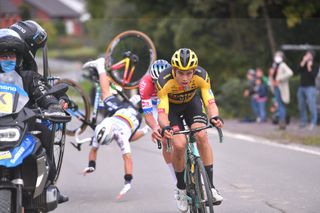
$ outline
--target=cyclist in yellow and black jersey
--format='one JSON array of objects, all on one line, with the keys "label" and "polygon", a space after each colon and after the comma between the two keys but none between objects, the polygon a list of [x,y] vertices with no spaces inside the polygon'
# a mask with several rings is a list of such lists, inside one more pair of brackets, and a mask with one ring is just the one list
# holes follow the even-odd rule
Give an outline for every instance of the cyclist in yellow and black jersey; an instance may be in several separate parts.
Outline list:
[{"label": "cyclist in yellow and black jersey", "polygon": [[[163,101],[161,101],[158,107],[164,109],[167,113],[169,110],[169,102],[176,104],[182,104],[191,101],[196,94],[198,87],[201,91],[202,98],[206,107],[210,103],[214,101],[214,96],[210,88],[210,79],[207,72],[201,67],[197,66],[195,69],[194,74],[191,81],[188,85],[181,85],[174,79],[173,71],[171,67],[163,71],[164,78],[160,79],[157,84],[158,94],[159,97],[163,97]],[[167,101],[166,94],[169,96]]]},{"label": "cyclist in yellow and black jersey", "polygon": [[[172,68],[168,68],[160,73],[157,83],[158,97],[160,101],[158,108],[158,120],[161,128],[163,136],[173,141],[173,147],[172,160],[176,175],[177,181],[177,188],[175,192],[175,196],[178,209],[183,212],[187,212],[188,208],[186,193],[186,187],[184,179],[185,160],[184,155],[185,153],[186,139],[184,135],[172,135],[173,131],[184,129],[183,118],[190,129],[205,126],[208,122],[207,116],[205,112],[205,107],[211,124],[220,128],[224,125],[222,119],[218,116],[219,112],[210,84],[210,79],[207,72],[198,65],[198,59],[196,55],[191,49],[185,48],[181,48],[174,53],[171,60]],[[212,178],[213,176],[213,154],[211,146],[208,142],[208,136],[204,129],[196,134],[196,139],[198,148],[212,187],[212,191],[215,204],[221,203],[223,198],[214,187]]]}]

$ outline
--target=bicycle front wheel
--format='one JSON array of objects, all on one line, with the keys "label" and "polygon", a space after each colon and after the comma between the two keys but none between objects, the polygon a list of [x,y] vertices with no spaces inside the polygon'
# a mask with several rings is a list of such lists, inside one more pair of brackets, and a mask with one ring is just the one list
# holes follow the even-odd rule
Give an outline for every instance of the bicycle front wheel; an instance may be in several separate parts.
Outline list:
[{"label": "bicycle front wheel", "polygon": [[72,117],[71,121],[67,123],[66,130],[66,134],[70,136],[74,136],[76,131],[80,128],[80,135],[86,128],[90,120],[90,104],[89,99],[81,87],[81,86],[72,80],[68,79],[62,79],[57,82],[58,85],[60,83],[64,83],[68,85],[68,90],[66,95],[67,95],[70,101],[69,100],[69,105],[67,111]]},{"label": "bicycle front wheel", "polygon": [[[105,58],[107,69],[109,72],[111,80],[115,83],[121,86],[126,89],[132,89],[137,88],[140,80],[146,73],[156,59],[156,49],[151,39],[145,34],[139,31],[130,30],[121,33],[114,37],[108,46],[106,52]],[[118,63],[126,57],[130,58],[130,65],[129,70],[125,71],[121,65],[120,68]],[[136,66],[132,71],[131,69],[132,65]],[[118,64],[116,67],[115,64]]]},{"label": "bicycle front wheel", "polygon": [[208,176],[205,169],[201,159],[197,157],[196,161],[195,170],[195,192],[199,202],[198,211],[199,212],[203,213],[208,212],[212,213],[214,212],[213,207],[213,197],[211,189],[211,187]]},{"label": "bicycle front wheel", "polygon": [[65,132],[66,124],[57,124],[61,126],[56,127],[59,129],[55,132],[55,135],[53,147],[53,153],[54,161],[56,169],[56,174],[54,179],[54,183],[58,182],[57,181],[61,170],[64,152],[65,144]]}]

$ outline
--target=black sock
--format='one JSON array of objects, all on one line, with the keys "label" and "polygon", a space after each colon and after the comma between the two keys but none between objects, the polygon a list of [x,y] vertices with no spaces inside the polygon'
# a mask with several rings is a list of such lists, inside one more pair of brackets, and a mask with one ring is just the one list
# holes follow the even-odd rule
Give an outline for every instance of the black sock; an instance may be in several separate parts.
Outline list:
[{"label": "black sock", "polygon": [[131,182],[133,178],[132,174],[126,174],[124,175],[125,183],[125,184],[130,183],[131,183]]},{"label": "black sock", "polygon": [[215,188],[213,184],[213,165],[207,165],[209,166],[205,166],[205,169],[208,176],[208,178],[210,182],[212,188]]},{"label": "black sock", "polygon": [[178,189],[182,189],[180,190],[186,189],[186,185],[184,179],[184,170],[181,172],[175,172],[177,180],[177,185],[176,185]]}]

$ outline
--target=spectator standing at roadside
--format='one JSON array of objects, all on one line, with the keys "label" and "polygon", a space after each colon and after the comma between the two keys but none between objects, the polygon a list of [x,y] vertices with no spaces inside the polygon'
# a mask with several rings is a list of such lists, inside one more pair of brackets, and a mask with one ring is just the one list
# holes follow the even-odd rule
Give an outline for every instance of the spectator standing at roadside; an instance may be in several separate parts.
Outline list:
[{"label": "spectator standing at roadside", "polygon": [[315,52],[311,50],[305,51],[305,53],[299,65],[298,72],[300,75],[300,85],[298,89],[297,96],[300,115],[300,123],[299,127],[304,128],[307,124],[308,120],[307,111],[307,105],[310,112],[310,124],[309,128],[310,130],[314,129],[317,124],[317,106],[316,102],[317,92],[315,84],[315,80],[317,76],[319,69],[319,65],[314,62]]},{"label": "spectator standing at roadside", "polygon": [[255,76],[256,74],[256,78],[260,78],[262,81],[262,83],[268,86],[269,85],[269,81],[268,77],[264,75],[263,69],[259,67],[256,68]]},{"label": "spectator standing at roadside", "polygon": [[268,90],[267,85],[263,82],[262,78],[258,78],[258,76],[255,80],[255,84],[254,88],[255,94],[254,92],[254,97],[257,105],[258,113],[257,121],[258,123],[267,121],[266,110],[266,106]]},{"label": "spectator standing at roadside", "polygon": [[[258,116],[259,112],[258,113],[258,108],[257,103],[255,97],[255,89],[254,91],[255,85],[255,78],[256,78],[255,74],[255,70],[251,69],[249,69],[246,76],[247,78],[247,84],[246,88],[243,93],[243,95],[246,99],[248,97],[250,100],[250,104],[253,115],[253,116],[254,122]],[[252,119],[251,115],[248,119]]]},{"label": "spectator standing at roadside", "polygon": [[279,51],[277,51],[274,56],[274,61],[272,67],[273,68],[270,73],[269,78],[271,85],[271,89],[273,92],[275,96],[278,107],[279,113],[279,129],[281,130],[285,130],[286,126],[286,120],[285,122],[286,114],[286,104],[289,104],[290,100],[289,79],[293,74],[293,72],[292,71],[284,61],[284,56],[283,52]]}]

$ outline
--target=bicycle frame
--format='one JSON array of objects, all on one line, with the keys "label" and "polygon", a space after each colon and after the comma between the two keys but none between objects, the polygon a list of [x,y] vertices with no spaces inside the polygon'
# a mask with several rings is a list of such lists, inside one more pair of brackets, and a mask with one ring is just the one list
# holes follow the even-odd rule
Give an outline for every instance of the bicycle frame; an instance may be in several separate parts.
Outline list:
[{"label": "bicycle frame", "polygon": [[124,75],[122,81],[122,86],[126,85],[125,84],[130,82],[133,75],[135,69],[135,65],[132,65],[132,66],[129,72],[130,60],[130,58],[128,57],[126,58],[125,58],[113,65],[112,65],[108,71],[111,71],[118,70],[124,67]]},{"label": "bicycle frame", "polygon": [[92,124],[90,126],[93,130],[96,126],[97,119],[99,106],[101,95],[101,88],[99,83],[98,82],[94,82],[95,87],[96,91],[95,96],[93,109],[92,118],[90,123]]},{"label": "bicycle frame", "polygon": [[[211,124],[207,126],[201,127],[193,129],[188,129],[172,133],[174,135],[181,134],[185,134],[187,143],[186,142],[185,161],[185,170],[184,177],[186,185],[186,189],[188,194],[187,198],[189,205],[197,208],[192,211],[202,209],[205,201],[207,204],[207,200],[203,200],[198,194],[199,192],[197,186],[199,187],[197,179],[199,180],[199,171],[204,171],[204,168],[197,145],[195,137],[195,133],[212,127]],[[206,177],[202,176],[202,178],[205,184],[204,185],[206,193],[210,190],[209,187],[212,188],[208,184],[209,180],[207,178],[207,174]],[[223,137],[222,132],[220,128],[216,127],[217,131],[218,130],[220,142],[222,142]],[[171,151],[170,143],[168,140],[167,147],[167,151]],[[213,212],[213,207],[211,203],[209,209],[211,208],[210,212]],[[212,200],[212,195],[210,195],[210,196]],[[200,161],[200,166],[198,165]]]},{"label": "bicycle frame", "polygon": [[107,72],[110,72],[118,70],[124,68],[124,72],[123,77],[121,80],[121,84],[123,88],[128,82],[129,84],[131,80],[135,70],[135,66],[138,61],[139,60],[137,55],[134,54],[129,51],[128,51],[124,53],[125,57],[126,58],[124,58],[118,62],[112,65],[107,68]]}]

